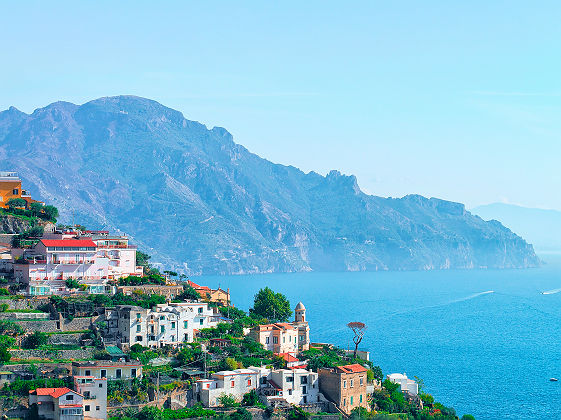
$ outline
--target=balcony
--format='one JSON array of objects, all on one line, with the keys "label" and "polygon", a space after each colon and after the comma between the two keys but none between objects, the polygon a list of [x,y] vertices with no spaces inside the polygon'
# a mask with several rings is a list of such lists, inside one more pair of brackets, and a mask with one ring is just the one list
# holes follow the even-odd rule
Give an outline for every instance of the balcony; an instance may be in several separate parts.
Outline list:
[{"label": "balcony", "polygon": [[53,259],[52,264],[61,265],[71,265],[90,264],[94,264],[96,260],[54,260]]}]

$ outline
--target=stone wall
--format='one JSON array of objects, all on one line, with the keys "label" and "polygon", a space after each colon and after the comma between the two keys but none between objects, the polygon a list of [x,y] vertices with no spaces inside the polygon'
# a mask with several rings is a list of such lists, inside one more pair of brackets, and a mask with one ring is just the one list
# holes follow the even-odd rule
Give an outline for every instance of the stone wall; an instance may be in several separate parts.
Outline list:
[{"label": "stone wall", "polygon": [[68,345],[80,345],[80,338],[82,335],[82,333],[74,333],[70,334],[53,334],[49,336],[48,340],[48,344],[57,345],[63,344]]},{"label": "stone wall", "polygon": [[19,320],[47,320],[51,317],[49,314],[41,312],[42,313],[36,313],[30,312],[32,313],[20,312],[0,312],[0,320],[14,320],[12,321]]},{"label": "stone wall", "polygon": [[66,319],[58,320],[47,320],[41,321],[37,320],[23,321],[14,321],[27,331],[31,332],[36,331],[44,332],[75,331],[79,331],[88,329],[92,321],[92,318],[89,317],[85,318],[75,318],[71,321]]},{"label": "stone wall", "polygon": [[10,310],[11,309],[16,309],[20,310],[25,309],[38,309],[39,306],[49,303],[49,297],[34,297],[32,298],[10,299],[1,299],[0,303],[7,303]]},{"label": "stone wall", "polygon": [[33,350],[10,350],[13,358],[28,360],[29,359],[51,359],[49,360],[58,359],[86,359],[93,360],[93,354],[96,349],[90,348],[84,349],[53,350],[31,349]]}]

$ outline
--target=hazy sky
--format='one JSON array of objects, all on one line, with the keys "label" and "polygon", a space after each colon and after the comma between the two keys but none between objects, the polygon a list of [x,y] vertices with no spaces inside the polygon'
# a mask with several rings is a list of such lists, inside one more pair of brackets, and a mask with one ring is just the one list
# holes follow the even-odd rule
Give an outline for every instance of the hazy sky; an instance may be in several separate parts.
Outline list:
[{"label": "hazy sky", "polygon": [[294,1],[216,2],[207,0],[194,2],[93,2],[3,2],[0,8],[0,110],[13,105],[27,113],[59,99],[79,103],[106,95],[132,94],[151,98],[183,112],[187,118],[227,128],[239,143],[269,160],[323,173],[335,168],[358,177],[360,186],[369,193],[393,197],[413,193],[465,202],[469,207],[498,200],[537,207],[561,209],[561,2],[495,1],[328,2]]}]

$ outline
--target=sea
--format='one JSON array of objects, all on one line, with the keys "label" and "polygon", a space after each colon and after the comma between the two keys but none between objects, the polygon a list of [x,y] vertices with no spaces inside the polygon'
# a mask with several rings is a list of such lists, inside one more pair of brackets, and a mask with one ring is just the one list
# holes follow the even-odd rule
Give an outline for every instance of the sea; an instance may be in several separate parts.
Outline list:
[{"label": "sea", "polygon": [[[480,419],[561,419],[561,254],[539,255],[544,263],[541,268],[513,270],[466,270],[370,272],[305,273],[199,277],[192,280],[213,287],[230,288],[232,304],[247,311],[256,292],[266,286],[287,295],[293,308],[300,300],[305,304],[313,342],[329,342],[346,349],[353,348],[351,331],[345,325],[352,321],[361,321],[368,326],[360,349],[370,351],[370,360],[381,367],[384,374],[401,373],[422,379],[425,391],[447,406],[453,406],[459,415],[469,413]],[[549,378],[559,378],[559,382],[552,382]]]}]

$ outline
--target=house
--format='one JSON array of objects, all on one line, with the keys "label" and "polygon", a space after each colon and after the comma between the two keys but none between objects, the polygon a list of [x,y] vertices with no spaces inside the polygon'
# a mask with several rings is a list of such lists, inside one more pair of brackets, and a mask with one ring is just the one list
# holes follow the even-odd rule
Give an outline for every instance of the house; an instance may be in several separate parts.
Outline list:
[{"label": "house", "polygon": [[397,373],[387,375],[387,379],[392,382],[400,385],[401,392],[414,396],[418,396],[418,385],[415,381],[408,378],[404,372],[403,374]]},{"label": "house", "polygon": [[295,308],[295,320],[291,323],[276,323],[259,325],[251,329],[249,336],[263,345],[265,349],[277,353],[288,353],[295,354],[309,349],[309,326],[306,317],[306,309],[300,301]]},{"label": "house", "polygon": [[327,399],[331,401],[342,411],[348,415],[355,407],[362,407],[369,409],[367,401],[367,370],[364,366],[357,364],[350,364],[352,365],[339,366],[335,368],[322,368],[318,370],[320,391]]},{"label": "house", "polygon": [[83,396],[79,393],[63,386],[62,388],[39,388],[29,391],[29,404],[30,408],[36,407],[38,416],[40,418],[59,420],[80,420],[84,419],[83,404]]},{"label": "house", "polygon": [[201,299],[208,302],[212,302],[220,304],[222,306],[229,306],[230,302],[230,295],[229,288],[225,291],[220,288],[216,289],[212,289],[206,286],[201,286],[189,280],[188,279],[187,284],[198,292],[201,297]]},{"label": "house", "polygon": [[198,329],[214,327],[220,322],[220,315],[215,313],[206,302],[181,302],[156,305],[150,310],[136,306],[120,305],[114,308],[106,308],[105,315],[107,324],[106,339],[130,346],[137,344],[147,347],[162,347],[167,345],[176,346],[184,342],[192,342]]},{"label": "house", "polygon": [[21,180],[16,172],[0,171],[0,207],[6,208],[9,201],[13,199],[21,199],[25,200],[27,209],[31,203],[43,203],[32,199],[30,195],[26,191],[22,189],[22,184]]},{"label": "house", "polygon": [[13,264],[14,276],[17,281],[26,285],[28,294],[33,296],[55,294],[67,294],[71,292],[66,284],[66,280],[71,279],[77,280],[79,284],[84,285],[85,291],[95,294],[110,292],[114,292],[108,281],[130,275],[142,275],[142,267],[136,266],[136,247],[129,245],[126,237],[88,236],[76,231],[56,231],[51,233],[46,232],[40,240],[30,249],[24,249],[21,257]]},{"label": "house", "polygon": [[259,386],[260,374],[260,370],[253,368],[246,369],[238,369],[231,371],[220,371],[215,373],[208,379],[201,379],[197,380],[193,388],[195,402],[200,402],[206,407],[215,407],[220,405],[220,396],[227,395],[232,397],[238,402],[242,400],[244,395],[252,390],[257,390]]},{"label": "house", "polygon": [[92,376],[74,376],[74,386],[77,392],[83,396],[83,411],[85,420],[94,419],[107,419],[107,378],[96,378]]},{"label": "house", "polygon": [[325,398],[320,394],[318,375],[317,373],[304,369],[283,369],[271,370],[266,377],[262,374],[262,378],[266,378],[266,382],[262,380],[263,384],[261,386],[260,392],[264,397],[267,405],[274,407],[279,404],[288,404],[301,405],[325,401]]},{"label": "house", "polygon": [[77,377],[91,377],[97,379],[105,379],[110,381],[115,380],[130,380],[138,378],[142,378],[142,370],[143,366],[140,362],[134,361],[129,362],[121,361],[115,362],[104,360],[100,360],[98,361],[74,362],[72,364],[72,376]]},{"label": "house", "polygon": [[278,357],[279,357],[285,361],[286,362],[286,366],[288,369],[297,368],[303,368],[307,365],[307,361],[302,361],[297,358],[291,354],[289,353],[278,353],[274,355]]}]

